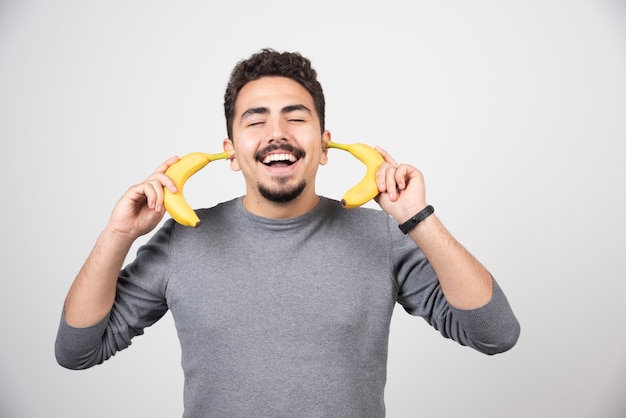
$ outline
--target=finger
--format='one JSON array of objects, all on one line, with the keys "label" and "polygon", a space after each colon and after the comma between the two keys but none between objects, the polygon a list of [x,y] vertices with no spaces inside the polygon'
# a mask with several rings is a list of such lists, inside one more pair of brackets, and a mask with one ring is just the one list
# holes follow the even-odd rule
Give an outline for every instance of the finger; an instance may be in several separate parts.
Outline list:
[{"label": "finger", "polygon": [[164,162],[157,167],[153,173],[153,174],[160,173],[165,173],[166,170],[173,164],[180,159],[177,155],[174,155],[169,158]]},{"label": "finger", "polygon": [[375,146],[375,149],[380,153],[384,160],[394,167],[397,167],[398,165],[397,163],[390,154],[381,147],[379,146]]},{"label": "finger", "polygon": [[160,179],[162,186],[162,187],[166,187],[169,191],[173,193],[177,193],[178,192],[178,188],[174,180],[170,177],[166,175],[163,175]]},{"label": "finger", "polygon": [[394,174],[395,176],[395,182],[398,189],[399,190],[404,190],[406,187],[406,183],[407,177],[409,173],[409,167],[404,164],[400,164],[396,170]]},{"label": "finger", "polygon": [[[136,197],[134,200],[140,201],[138,199],[144,200],[148,208],[159,211],[163,200],[163,183],[155,174],[139,184],[132,190]],[[163,178],[167,178],[167,176],[162,175]]]},{"label": "finger", "polygon": [[156,179],[160,182],[159,188],[167,187],[172,193],[177,193],[178,189],[174,181],[168,176],[164,174],[168,168],[180,159],[177,155],[173,155],[157,167],[151,176],[146,179],[145,182],[153,181],[151,180]]},{"label": "finger", "polygon": [[154,210],[156,206],[157,197],[157,193],[155,190],[155,185],[148,180],[147,180],[140,184],[137,193],[142,195],[145,200],[146,204],[149,208]]},{"label": "finger", "polygon": [[388,178],[389,180],[389,173],[395,171],[395,166],[393,166],[388,162],[383,162],[378,169],[376,173],[376,181],[378,185],[380,192],[387,192],[389,189]]},{"label": "finger", "polygon": [[398,187],[396,179],[396,174],[399,170],[395,167],[389,167],[386,171],[386,189],[389,195],[390,200],[394,201],[397,197],[397,187]]},{"label": "finger", "polygon": [[144,182],[158,181],[161,188],[165,187],[169,189],[173,193],[178,193],[178,188],[176,184],[173,179],[160,170],[162,168],[165,166],[169,167],[172,164],[167,164],[172,161],[174,162],[178,160],[178,157],[173,157],[167,161],[160,166],[154,173],[147,178]]}]

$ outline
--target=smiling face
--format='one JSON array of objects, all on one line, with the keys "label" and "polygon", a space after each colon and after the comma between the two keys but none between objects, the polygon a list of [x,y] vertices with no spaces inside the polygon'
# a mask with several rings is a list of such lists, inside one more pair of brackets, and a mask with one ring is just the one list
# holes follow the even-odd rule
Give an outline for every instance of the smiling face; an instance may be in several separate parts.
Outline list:
[{"label": "smiling face", "polygon": [[330,139],[329,131],[321,132],[319,118],[316,113],[313,99],[306,89],[298,83],[286,77],[263,77],[249,82],[240,90],[235,103],[235,113],[233,121],[233,138],[225,140],[225,149],[235,149],[235,156],[231,163],[233,169],[242,171],[246,181],[246,195],[243,203],[251,212],[267,217],[285,217],[296,216],[312,209],[319,200],[315,192],[315,177],[319,166],[327,162],[327,149],[325,145]]}]

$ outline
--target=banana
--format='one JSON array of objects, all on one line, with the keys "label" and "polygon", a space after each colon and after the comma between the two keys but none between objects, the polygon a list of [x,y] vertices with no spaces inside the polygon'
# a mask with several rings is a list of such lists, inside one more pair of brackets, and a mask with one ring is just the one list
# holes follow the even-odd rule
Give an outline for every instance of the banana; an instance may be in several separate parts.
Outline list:
[{"label": "banana", "polygon": [[178,190],[178,193],[173,193],[164,187],[164,205],[171,217],[181,225],[196,227],[200,224],[200,220],[194,211],[187,202],[183,194],[183,189],[186,182],[190,177],[205,166],[212,161],[229,158],[232,152],[225,151],[217,154],[210,154],[199,152],[193,152],[182,157],[168,168],[165,173],[168,176],[174,181]]},{"label": "banana", "polygon": [[[181,225],[196,227],[200,224],[200,220],[195,212],[189,205],[185,199],[183,192],[184,185],[189,178],[212,161],[229,158],[233,153],[226,151],[218,154],[210,154],[199,152],[193,152],[184,156],[168,168],[165,173],[174,181],[178,189],[178,193],[173,193],[164,187],[164,206],[172,218]],[[342,144],[330,141],[327,147],[345,150],[365,164],[366,168],[366,173],[362,180],[345,193],[341,201],[342,205],[347,208],[356,208],[366,203],[378,195],[379,191],[375,179],[376,171],[384,161],[383,157],[375,149],[368,145],[360,143]]]},{"label": "banana", "polygon": [[379,194],[378,186],[375,178],[377,170],[384,161],[383,157],[380,153],[370,146],[362,143],[342,144],[330,141],[328,145],[329,148],[335,148],[344,150],[349,152],[355,157],[365,164],[367,170],[365,175],[362,180],[345,193],[341,201],[342,205],[347,208],[355,208],[364,204],[375,197]]}]

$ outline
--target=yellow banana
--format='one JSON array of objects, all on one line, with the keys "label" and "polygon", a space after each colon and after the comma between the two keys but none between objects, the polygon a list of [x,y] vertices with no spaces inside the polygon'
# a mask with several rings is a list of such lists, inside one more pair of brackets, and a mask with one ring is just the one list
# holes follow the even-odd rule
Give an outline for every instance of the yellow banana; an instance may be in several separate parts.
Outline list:
[{"label": "yellow banana", "polygon": [[165,172],[174,182],[178,190],[178,193],[173,193],[164,187],[164,206],[173,219],[182,225],[196,227],[200,224],[200,220],[194,211],[187,202],[183,194],[183,189],[186,181],[194,174],[212,161],[228,158],[232,154],[226,151],[218,154],[210,154],[199,152],[195,152],[185,155],[169,167]]},{"label": "yellow banana", "polygon": [[349,152],[355,157],[365,164],[367,170],[365,175],[362,180],[345,193],[341,201],[342,205],[347,208],[354,208],[362,205],[375,197],[379,194],[378,186],[375,178],[377,170],[384,161],[382,155],[372,147],[368,145],[360,143],[346,144],[341,144],[331,141],[328,145],[329,148],[335,148],[344,150]]}]

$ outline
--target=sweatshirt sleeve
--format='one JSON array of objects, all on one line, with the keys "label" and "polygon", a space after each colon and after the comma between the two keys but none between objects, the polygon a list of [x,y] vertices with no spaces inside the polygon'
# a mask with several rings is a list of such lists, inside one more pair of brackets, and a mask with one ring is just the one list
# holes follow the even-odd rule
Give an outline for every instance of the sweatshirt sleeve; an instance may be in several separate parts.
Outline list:
[{"label": "sweatshirt sleeve", "polygon": [[133,337],[144,334],[144,329],[159,320],[168,310],[165,293],[169,268],[169,250],[170,224],[166,223],[147,243],[139,248],[136,259],[122,270],[118,278],[115,301],[109,314],[101,321],[93,326],[77,328],[68,324],[62,314],[55,343],[55,354],[57,361],[61,366],[71,369],[85,369],[101,363],[130,345]]},{"label": "sweatshirt sleeve", "polygon": [[508,350],[514,346],[519,338],[521,328],[504,293],[496,281],[493,280],[493,292],[491,300],[482,307],[470,310],[461,310],[450,306],[450,317],[458,322],[459,332],[464,334],[462,339],[470,346],[486,354],[497,354]]},{"label": "sweatshirt sleeve", "polygon": [[445,337],[489,355],[505,352],[515,346],[520,334],[520,325],[503,291],[493,278],[493,292],[490,301],[478,309],[462,310],[455,308],[447,302],[435,273],[422,251],[408,237],[395,235],[392,253],[398,292],[398,301],[409,314],[422,317]]},{"label": "sweatshirt sleeve", "polygon": [[110,356],[100,352],[105,349],[102,344],[103,336],[107,331],[108,316],[98,323],[90,327],[78,328],[71,326],[65,321],[64,313],[62,313],[55,343],[55,354],[58,364],[66,368],[75,370],[88,368],[103,361]]}]

